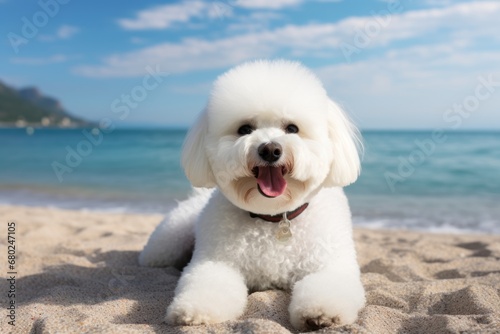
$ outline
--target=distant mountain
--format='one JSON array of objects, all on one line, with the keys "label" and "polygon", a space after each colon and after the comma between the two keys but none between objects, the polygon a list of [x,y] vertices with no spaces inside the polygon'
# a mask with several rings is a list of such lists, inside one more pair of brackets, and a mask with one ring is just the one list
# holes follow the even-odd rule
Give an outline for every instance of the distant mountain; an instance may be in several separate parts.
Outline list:
[{"label": "distant mountain", "polygon": [[72,127],[85,126],[91,123],[68,113],[57,99],[42,95],[38,88],[34,87],[29,87],[18,90],[0,82],[0,125],[7,126],[41,126]]}]

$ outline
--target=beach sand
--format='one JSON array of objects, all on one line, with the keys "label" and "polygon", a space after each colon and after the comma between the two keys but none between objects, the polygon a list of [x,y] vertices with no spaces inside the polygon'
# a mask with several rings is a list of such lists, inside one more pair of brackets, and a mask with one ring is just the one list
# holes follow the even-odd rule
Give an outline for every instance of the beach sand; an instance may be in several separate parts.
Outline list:
[{"label": "beach sand", "polygon": [[[137,257],[151,232],[161,219],[160,215],[119,214],[70,211],[60,209],[13,206],[0,206],[0,215],[4,221],[1,242],[5,256],[0,260],[3,277],[7,276],[7,221],[16,221],[16,327],[9,325],[6,317],[8,282],[3,278],[0,287],[2,313],[0,333],[285,333],[294,332],[288,320],[287,308],[290,297],[287,292],[279,291],[256,292],[249,296],[246,312],[240,319],[216,325],[188,327],[171,327],[162,323],[166,308],[172,299],[180,271],[173,268],[146,268],[138,266]],[[323,333],[500,333],[500,235],[450,235],[395,231],[370,230],[357,228],[355,232],[362,278],[367,294],[367,305],[354,325],[327,329]]]}]

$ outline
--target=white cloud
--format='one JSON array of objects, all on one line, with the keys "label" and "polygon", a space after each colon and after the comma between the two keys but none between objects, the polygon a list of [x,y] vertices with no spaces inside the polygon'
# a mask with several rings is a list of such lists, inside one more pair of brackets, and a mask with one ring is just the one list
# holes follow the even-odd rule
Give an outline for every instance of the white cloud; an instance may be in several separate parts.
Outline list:
[{"label": "white cloud", "polygon": [[343,0],[312,0],[313,2],[326,3],[337,3],[345,1]]},{"label": "white cloud", "polygon": [[76,69],[76,73],[86,76],[104,77],[109,76],[138,76],[143,75],[146,66],[160,65],[163,70],[174,73],[186,72],[190,71],[225,67],[248,59],[273,56],[277,48],[303,47],[308,49],[321,47],[308,40],[308,37],[331,32],[333,27],[311,25],[305,27],[287,26],[271,32],[261,32],[242,35],[212,41],[199,39],[186,39],[177,44],[171,43],[165,43],[125,54],[115,55],[106,58],[103,66],[81,66]]},{"label": "white cloud", "polygon": [[276,12],[264,11],[255,11],[247,15],[238,17],[237,21],[228,25],[227,28],[228,31],[239,31],[246,32],[268,30],[270,22],[282,19],[284,16],[281,14]]},{"label": "white cloud", "polygon": [[[473,44],[480,38],[499,41],[498,32],[500,28],[500,3],[491,1],[460,4],[443,8],[409,11],[384,17],[353,17],[334,23],[320,23],[304,25],[289,25],[272,30],[260,31],[213,40],[197,39],[185,39],[178,43],[165,43],[127,53],[113,55],[104,59],[102,65],[94,65],[80,66],[75,69],[76,73],[89,77],[136,76],[143,75],[146,66],[159,65],[163,70],[176,73],[227,67],[248,59],[281,56],[285,54],[323,57],[328,54],[330,59],[343,61],[340,47],[342,43],[355,44],[355,37],[357,33],[365,31],[367,27],[378,23],[380,27],[379,33],[369,39],[367,45],[359,52],[370,52],[366,49],[388,46],[398,41],[411,40],[413,44],[428,40],[431,35],[435,40],[431,44],[447,43],[450,39]],[[382,26],[381,21],[388,22]]]},{"label": "white cloud", "polygon": [[47,57],[18,57],[12,58],[10,59],[11,63],[17,64],[28,65],[46,65],[50,64],[66,62],[69,58],[65,55],[61,54],[57,54]]},{"label": "white cloud", "polygon": [[57,30],[56,34],[58,38],[63,39],[69,39],[71,38],[81,30],[77,27],[68,25],[63,25]]},{"label": "white cloud", "polygon": [[[417,88],[431,89],[444,86],[458,88],[460,83],[455,82],[449,78],[465,77],[475,79],[476,74],[494,71],[500,72],[500,64],[494,59],[499,59],[500,51],[487,51],[471,50],[462,45],[455,43],[445,45],[408,47],[400,50],[385,52],[382,56],[353,63],[344,63],[326,66],[317,70],[323,81],[331,84],[338,91],[351,92],[360,91],[364,94],[377,94],[383,91],[387,93],[399,88],[415,87],[416,83],[421,86]],[[372,79],[380,79],[384,77],[385,86],[381,88]],[[458,67],[462,71],[456,71]]]},{"label": "white cloud", "polygon": [[250,9],[279,9],[287,7],[296,6],[302,3],[304,0],[271,0],[273,1],[267,0],[238,0],[231,3],[239,7]]},{"label": "white cloud", "polygon": [[53,42],[57,40],[65,40],[70,39],[76,34],[80,32],[80,29],[77,27],[69,25],[61,25],[54,34],[48,35],[42,35],[44,34],[39,35],[38,39],[41,41],[46,42]]},{"label": "white cloud", "polygon": [[[425,0],[422,2],[426,5],[431,6],[446,6],[453,5],[451,4],[458,2],[455,0]],[[385,0],[389,2],[395,0]]]},{"label": "white cloud", "polygon": [[[466,45],[452,42],[433,46],[416,46],[394,51],[389,51],[379,57],[352,63],[345,63],[325,66],[314,70],[325,84],[330,95],[343,103],[361,126],[369,125],[376,128],[389,128],[403,124],[411,128],[419,128],[432,126],[445,128],[451,126],[443,121],[443,114],[455,103],[461,103],[468,95],[473,95],[479,76],[486,78],[493,74],[496,82],[500,81],[500,51],[484,51],[471,49]],[[500,100],[500,87],[489,100],[482,102],[477,114],[464,121],[464,128],[473,127],[483,123],[488,125],[488,119],[498,119],[498,104]]]},{"label": "white cloud", "polygon": [[169,28],[178,23],[188,23],[194,18],[221,18],[232,14],[231,7],[223,3],[213,2],[207,2],[194,0],[192,1],[185,1],[175,4],[162,5],[139,11],[134,19],[119,19],[118,24],[123,28],[129,30],[164,29]]},{"label": "white cloud", "polygon": [[[296,7],[304,3],[307,0],[217,0],[213,1],[191,0],[185,0],[175,4],[161,5],[139,11],[134,19],[126,18],[122,18],[117,21],[122,28],[129,30],[157,30],[170,28],[180,23],[184,24],[189,23],[194,19],[209,19],[229,17],[234,16],[234,8],[241,8],[251,11],[258,10],[269,10],[273,11],[290,7]],[[239,29],[249,27],[251,31],[256,29],[258,23],[253,24],[247,23],[236,23],[233,28]],[[339,2],[343,0],[309,0],[313,2]],[[267,13],[268,16],[273,15],[273,13]],[[257,15],[264,15],[260,13]]]}]

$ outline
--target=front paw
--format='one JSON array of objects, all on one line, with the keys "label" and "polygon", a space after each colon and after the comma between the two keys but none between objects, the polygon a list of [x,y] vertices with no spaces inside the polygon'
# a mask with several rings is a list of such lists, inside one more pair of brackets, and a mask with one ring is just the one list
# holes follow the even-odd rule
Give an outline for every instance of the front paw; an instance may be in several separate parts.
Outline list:
[{"label": "front paw", "polygon": [[165,322],[172,325],[203,325],[220,322],[214,314],[209,314],[211,313],[209,309],[200,309],[192,305],[180,305],[180,303],[174,303],[168,307],[165,319]]},{"label": "front paw", "polygon": [[290,319],[293,326],[299,330],[316,330],[327,327],[345,325],[354,323],[357,318],[359,310],[363,307],[365,302],[364,291],[362,285],[354,280],[342,282],[344,284],[334,284],[335,280],[322,279],[321,275],[316,274],[306,278],[301,281],[296,283],[293,290],[292,299],[289,307]]},{"label": "front paw", "polygon": [[242,314],[246,305],[246,293],[243,295],[239,293],[227,292],[225,294],[219,295],[212,295],[209,293],[202,293],[197,296],[186,294],[176,297],[171,305],[167,309],[165,322],[172,325],[204,325],[218,323],[230,320],[235,320]]},{"label": "front paw", "polygon": [[350,322],[342,320],[341,316],[337,315],[337,312],[333,312],[330,314],[326,314],[322,309],[317,309],[315,310],[302,310],[290,311],[291,317],[291,322],[294,327],[299,330],[311,330],[313,331],[328,327],[346,324]]},{"label": "front paw", "polygon": [[244,311],[247,300],[247,289],[242,275],[236,270],[225,263],[208,261],[201,263],[192,262],[184,271],[176,289],[176,295],[172,303],[167,309],[166,322],[175,325],[196,325],[217,323],[237,319]]}]

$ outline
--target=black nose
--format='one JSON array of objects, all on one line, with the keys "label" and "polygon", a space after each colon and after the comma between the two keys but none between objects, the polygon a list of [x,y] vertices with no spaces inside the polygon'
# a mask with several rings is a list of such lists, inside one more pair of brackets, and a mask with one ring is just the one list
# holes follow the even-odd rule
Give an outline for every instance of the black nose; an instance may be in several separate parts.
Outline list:
[{"label": "black nose", "polygon": [[282,152],[282,148],[280,144],[275,142],[271,142],[269,143],[261,144],[258,149],[258,153],[261,158],[266,161],[271,163],[277,161],[281,156]]}]

